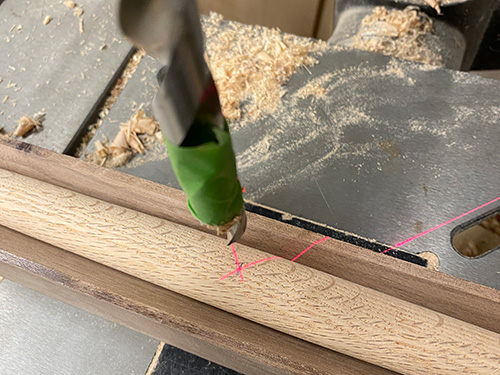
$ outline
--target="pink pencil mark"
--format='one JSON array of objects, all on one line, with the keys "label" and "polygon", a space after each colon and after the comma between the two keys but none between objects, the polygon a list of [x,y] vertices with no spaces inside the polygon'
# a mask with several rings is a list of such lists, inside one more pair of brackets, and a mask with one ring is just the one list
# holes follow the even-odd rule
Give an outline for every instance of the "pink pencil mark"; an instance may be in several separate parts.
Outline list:
[{"label": "pink pencil mark", "polygon": [[381,254],[387,253],[388,251],[393,250],[402,246],[412,241],[425,235],[438,229],[459,219],[472,213],[500,200],[500,197],[492,200],[471,210],[456,217],[446,221],[436,226],[417,235],[403,241],[397,244],[392,247],[381,252]]},{"label": "pink pencil mark", "polygon": [[236,250],[234,244],[231,244],[232,249],[235,260],[237,267],[236,272],[239,272],[240,278],[243,283],[244,281],[244,279],[242,273],[242,269],[239,262],[236,252]]}]

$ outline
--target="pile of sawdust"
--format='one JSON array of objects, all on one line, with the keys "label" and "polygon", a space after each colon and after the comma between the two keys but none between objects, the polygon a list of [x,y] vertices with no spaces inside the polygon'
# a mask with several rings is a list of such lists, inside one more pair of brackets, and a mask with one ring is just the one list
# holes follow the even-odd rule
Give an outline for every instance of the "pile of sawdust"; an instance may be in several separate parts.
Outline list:
[{"label": "pile of sawdust", "polygon": [[228,22],[221,26],[222,16],[211,13],[209,19],[204,22],[204,29],[207,39],[207,54],[206,58],[218,90],[224,116],[230,120],[240,119],[242,115],[241,104],[246,103],[245,111],[252,120],[273,112],[281,103],[281,99],[286,92],[284,85],[290,76],[298,69],[316,64],[319,61],[310,54],[322,50],[326,45],[322,42],[318,42],[288,34],[283,33],[277,29],[269,29],[264,27],[243,25],[238,23]]},{"label": "pile of sawdust", "polygon": [[392,10],[390,11],[383,7],[376,7],[372,13],[364,18],[360,29],[358,33],[354,38],[354,43],[352,47],[395,57],[438,66],[443,66],[442,57],[427,47],[425,43],[425,39],[426,35],[432,32],[433,25],[431,19],[416,7],[411,6],[401,10]]},{"label": "pile of sawdust", "polygon": [[155,139],[161,140],[162,138],[158,123],[151,117],[145,116],[144,110],[140,109],[135,113],[127,123],[122,123],[120,130],[109,145],[107,140],[94,142],[95,151],[86,155],[86,159],[98,165],[116,168],[124,165],[130,160],[131,156],[138,153],[143,154],[146,149],[146,145]]}]

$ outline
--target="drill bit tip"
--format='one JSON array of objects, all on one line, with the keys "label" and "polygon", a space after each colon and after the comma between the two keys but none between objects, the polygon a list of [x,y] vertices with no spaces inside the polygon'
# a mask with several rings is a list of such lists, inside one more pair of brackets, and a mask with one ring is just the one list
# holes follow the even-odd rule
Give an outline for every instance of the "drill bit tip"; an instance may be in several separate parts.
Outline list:
[{"label": "drill bit tip", "polygon": [[240,217],[238,221],[228,230],[227,235],[227,239],[229,240],[228,245],[229,246],[234,243],[238,241],[246,230],[247,220],[246,215],[244,207],[240,213]]}]

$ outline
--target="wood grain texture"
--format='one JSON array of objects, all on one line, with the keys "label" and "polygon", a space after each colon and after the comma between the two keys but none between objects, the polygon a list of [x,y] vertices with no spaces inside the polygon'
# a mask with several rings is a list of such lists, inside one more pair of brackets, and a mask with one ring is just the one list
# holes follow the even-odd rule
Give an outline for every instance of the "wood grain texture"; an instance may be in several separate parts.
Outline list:
[{"label": "wood grain texture", "polygon": [[[244,283],[236,275],[220,281],[221,276],[234,269],[234,258],[222,239],[187,227],[48,184],[8,171],[0,170],[0,224],[51,244],[179,293],[259,323],[350,356],[405,374],[453,374],[457,373],[478,374],[493,374],[500,371],[500,335],[430,310],[361,286],[314,269],[282,259],[275,259],[244,270]],[[245,265],[271,256],[259,250],[239,245],[239,260]]]},{"label": "wood grain texture", "polygon": [[152,284],[1,226],[0,227],[0,268],[0,274],[35,290],[139,331],[187,351],[246,374],[270,375],[305,374],[358,375],[362,374],[379,375],[392,375],[396,373],[341,354],[282,333]]},{"label": "wood grain texture", "polygon": [[[500,334],[500,291],[375,253],[344,242],[331,239],[318,245],[311,251],[300,258],[298,262],[353,282],[431,309],[487,329]],[[200,226],[186,208],[185,197],[182,191],[88,163],[0,135],[0,167],[18,173],[65,188],[190,227],[208,231]],[[310,244],[323,237],[318,234],[250,213],[248,217],[249,225],[241,243],[290,260]]]}]

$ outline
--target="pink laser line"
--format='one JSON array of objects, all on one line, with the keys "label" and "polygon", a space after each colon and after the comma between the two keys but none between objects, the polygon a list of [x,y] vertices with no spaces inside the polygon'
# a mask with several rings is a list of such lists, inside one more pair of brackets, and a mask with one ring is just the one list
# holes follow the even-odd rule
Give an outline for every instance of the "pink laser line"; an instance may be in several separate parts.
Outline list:
[{"label": "pink laser line", "polygon": [[313,247],[321,242],[326,240],[330,238],[330,237],[327,236],[315,242],[308,247],[291,260],[293,262],[303,255]]},{"label": "pink laser line", "polygon": [[500,200],[500,197],[498,197],[465,213],[462,214],[452,219],[446,221],[436,226],[406,240],[399,243],[392,247],[381,252],[383,254],[391,250],[393,250],[406,244],[431,232],[436,230],[461,218],[472,213],[493,203]]},{"label": "pink laser line", "polygon": [[[243,266],[242,268],[241,266],[241,270],[251,267],[259,263],[276,259],[282,259],[281,257],[275,256],[273,257],[271,257],[258,260]],[[235,270],[230,272],[219,279],[219,281],[221,281],[230,276],[238,272],[238,269]]]},{"label": "pink laser line", "polygon": [[[459,219],[485,207],[495,202],[500,201],[500,196],[488,202],[466,212],[456,217],[446,221],[434,227],[401,242],[392,247],[381,252],[381,254],[384,254],[399,247],[438,229]],[[235,259],[237,265],[237,269],[230,272],[219,279],[221,281],[230,276],[234,274],[239,272],[242,283],[243,280],[242,270],[263,262],[282,258],[277,256],[261,259],[248,264],[242,267],[239,262],[237,257],[235,248],[233,243],[232,248]],[[291,260],[293,262],[303,255],[313,247],[318,244],[330,238],[327,236],[313,243]]]},{"label": "pink laser line", "polygon": [[[232,244],[233,251],[238,267],[237,269],[225,275],[218,280],[221,281],[230,276],[238,272],[240,272],[240,276],[242,276],[241,270],[251,267],[259,263],[275,259],[281,259],[283,258],[277,256],[268,258],[261,259],[240,267],[238,260],[236,256],[236,252],[234,246],[234,244]],[[308,251],[313,247],[323,241],[330,238],[330,237],[327,236],[313,243],[291,260],[293,262],[296,260]]]},{"label": "pink laser line", "polygon": [[237,266],[236,272],[240,271],[239,272],[240,278],[243,283],[244,281],[244,279],[241,270],[242,272],[242,269],[238,260],[238,259],[235,248],[234,244],[235,243],[231,244],[232,249]]}]

